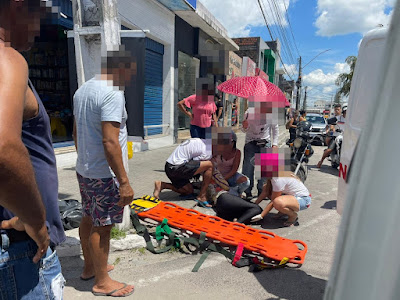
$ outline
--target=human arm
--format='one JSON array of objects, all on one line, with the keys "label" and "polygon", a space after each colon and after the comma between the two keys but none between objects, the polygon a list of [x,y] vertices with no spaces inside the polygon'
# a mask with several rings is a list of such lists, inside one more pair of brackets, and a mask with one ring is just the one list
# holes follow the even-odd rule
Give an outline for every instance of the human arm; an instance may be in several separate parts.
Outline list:
[{"label": "human arm", "polygon": [[214,114],[213,112],[212,117],[213,118],[215,127],[218,127],[218,119],[215,112]]},{"label": "human arm", "polygon": [[124,206],[132,202],[134,194],[134,191],[130,185],[128,177],[125,169],[123,163],[122,155],[122,151],[119,142],[119,137],[120,123],[116,122],[103,122],[102,123],[103,145],[105,153],[106,158],[109,165],[116,176],[118,181],[120,185],[119,189],[120,193],[120,200],[117,204],[120,206]]},{"label": "human arm", "polygon": [[182,100],[177,103],[178,108],[186,115],[192,120],[193,118],[193,116],[191,112],[187,110],[187,108],[185,104],[185,99]]},{"label": "human arm", "polygon": [[297,125],[293,125],[294,121],[294,118],[292,118],[289,122],[289,128],[297,128]]},{"label": "human arm", "polygon": [[44,254],[48,247],[50,240],[45,223],[46,219],[46,212],[37,186],[34,172],[29,155],[28,151],[23,143],[21,138],[24,109],[26,102],[27,93],[34,94],[27,88],[28,76],[28,67],[26,62],[22,56],[10,47],[5,47],[5,49],[1,49],[0,56],[1,63],[0,68],[0,142],[0,205],[11,211],[16,216],[8,221],[2,221],[0,228],[7,229],[13,228],[21,231],[25,230],[30,237],[36,242],[38,249],[36,254],[33,259],[35,264]]},{"label": "human arm", "polygon": [[227,180],[233,176],[234,175],[235,175],[239,167],[241,159],[241,151],[239,150],[238,149],[234,160],[233,163],[231,171],[225,176],[225,180]]},{"label": "human arm", "polygon": [[217,121],[221,116],[223,111],[223,107],[218,107],[217,111],[216,115],[217,113]]}]

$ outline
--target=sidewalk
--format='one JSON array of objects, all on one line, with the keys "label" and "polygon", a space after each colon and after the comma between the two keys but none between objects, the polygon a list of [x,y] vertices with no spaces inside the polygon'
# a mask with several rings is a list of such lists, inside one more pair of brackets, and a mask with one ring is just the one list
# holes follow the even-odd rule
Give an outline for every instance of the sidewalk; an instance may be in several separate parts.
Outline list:
[{"label": "sidewalk", "polygon": [[[164,165],[166,160],[177,145],[171,146],[149,151],[134,153],[133,157],[129,162],[129,178],[135,193],[135,197],[139,197],[144,195],[153,193],[154,185],[155,180],[169,181],[164,171]],[[59,199],[75,199],[80,201],[80,196],[74,167],[76,158],[76,153],[72,152],[65,154],[58,154],[57,156],[59,183]],[[64,244],[57,248],[57,251],[61,257],[66,256],[75,256],[81,253],[79,240],[78,229],[66,231],[68,238]],[[143,238],[135,234],[129,233],[126,238],[119,240],[112,240],[111,245],[111,251],[132,249],[133,248],[140,248],[145,246]],[[173,202],[178,201],[180,206],[190,208],[196,203],[192,200],[180,200],[174,192],[166,192],[161,195],[163,200]],[[280,126],[279,145],[283,147],[288,136],[288,132],[284,126]],[[243,152],[245,134],[240,131],[237,132],[238,140],[237,147]],[[210,213],[210,210],[199,208],[202,212],[206,212]],[[242,169],[240,164],[239,170]]]}]

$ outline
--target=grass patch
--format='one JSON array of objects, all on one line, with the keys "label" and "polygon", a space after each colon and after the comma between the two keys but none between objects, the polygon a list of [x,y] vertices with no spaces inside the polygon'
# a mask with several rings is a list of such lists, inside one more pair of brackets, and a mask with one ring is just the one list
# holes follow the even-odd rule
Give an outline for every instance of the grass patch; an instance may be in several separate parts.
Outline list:
[{"label": "grass patch", "polygon": [[116,239],[118,240],[126,237],[126,232],[122,230],[120,230],[115,227],[114,226],[111,230],[111,239]]},{"label": "grass patch", "polygon": [[144,253],[145,255],[146,249],[147,248],[143,247],[138,249],[139,253],[143,255]]},{"label": "grass patch", "polygon": [[121,260],[120,257],[117,257],[113,264],[115,266],[120,263]]}]

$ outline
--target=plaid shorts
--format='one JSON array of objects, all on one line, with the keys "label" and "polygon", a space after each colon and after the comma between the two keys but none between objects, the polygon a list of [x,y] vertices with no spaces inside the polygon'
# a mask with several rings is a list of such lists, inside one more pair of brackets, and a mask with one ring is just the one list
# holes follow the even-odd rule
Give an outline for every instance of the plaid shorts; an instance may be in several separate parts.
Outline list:
[{"label": "plaid shorts", "polygon": [[119,188],[119,184],[116,178],[110,178],[94,179],[86,178],[77,173],[78,182],[82,199],[82,206],[83,216],[87,216],[91,217],[94,226],[104,226],[122,222],[122,219],[124,207],[117,206],[117,203],[120,199]]}]

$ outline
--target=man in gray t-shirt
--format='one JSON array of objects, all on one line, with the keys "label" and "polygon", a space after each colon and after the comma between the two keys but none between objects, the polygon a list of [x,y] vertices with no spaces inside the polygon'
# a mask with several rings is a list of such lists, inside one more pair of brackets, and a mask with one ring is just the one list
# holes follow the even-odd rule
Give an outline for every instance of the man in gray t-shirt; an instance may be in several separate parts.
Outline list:
[{"label": "man in gray t-shirt", "polygon": [[78,181],[82,198],[83,214],[79,232],[84,258],[84,267],[80,279],[87,280],[95,277],[95,283],[91,291],[96,295],[126,296],[133,293],[133,286],[112,280],[107,273],[115,267],[107,264],[109,249],[110,232],[113,224],[122,222],[124,206],[133,201],[134,192],[128,180],[127,147],[127,132],[126,125],[127,115],[125,107],[124,87],[136,70],[136,64],[132,62],[132,58],[121,51],[112,53],[102,60],[102,73],[83,84],[74,95],[74,138],[78,155],[76,167]]}]

